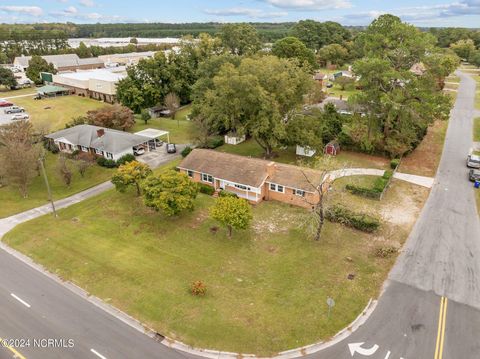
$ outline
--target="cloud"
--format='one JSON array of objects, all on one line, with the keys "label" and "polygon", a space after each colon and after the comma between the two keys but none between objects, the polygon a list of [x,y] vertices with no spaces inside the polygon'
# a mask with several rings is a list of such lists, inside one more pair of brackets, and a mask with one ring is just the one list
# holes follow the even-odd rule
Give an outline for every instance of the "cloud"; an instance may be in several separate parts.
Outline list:
[{"label": "cloud", "polygon": [[286,12],[266,12],[259,9],[245,8],[237,7],[239,8],[215,9],[208,9],[203,11],[208,15],[221,16],[243,16],[253,18],[274,18],[286,16],[289,14]]},{"label": "cloud", "polygon": [[43,13],[43,9],[37,6],[0,6],[0,10],[11,13],[26,14],[26,15],[40,17]]},{"label": "cloud", "polygon": [[81,5],[85,7],[91,7],[95,6],[95,4],[93,0],[80,0],[79,3]]},{"label": "cloud", "polygon": [[78,12],[77,8],[76,8],[73,6],[69,6],[68,8],[63,11],[67,14],[77,14]]},{"label": "cloud", "polygon": [[261,0],[273,6],[280,8],[296,10],[318,10],[335,9],[350,8],[352,5],[349,0]]}]

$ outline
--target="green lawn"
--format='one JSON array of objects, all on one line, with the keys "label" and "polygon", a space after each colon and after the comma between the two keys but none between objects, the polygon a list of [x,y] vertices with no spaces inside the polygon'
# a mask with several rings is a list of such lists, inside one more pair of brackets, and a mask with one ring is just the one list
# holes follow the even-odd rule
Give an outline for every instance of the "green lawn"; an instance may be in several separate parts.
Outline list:
[{"label": "green lawn", "polygon": [[[69,188],[62,181],[57,170],[57,155],[48,154],[46,160],[46,169],[54,200],[64,198],[110,179],[114,171],[103,168],[97,165],[90,167],[87,171],[84,178],[81,177],[75,167],[72,165],[73,179]],[[18,189],[11,186],[0,187],[0,196],[1,200],[0,213],[0,218],[6,217],[20,212],[46,204],[48,200],[48,196],[43,177],[37,176],[29,188],[28,194],[28,198],[23,198]]]},{"label": "green lawn", "polygon": [[[331,165],[335,168],[375,168],[384,169],[388,168],[389,160],[379,156],[375,156],[354,152],[342,150],[338,156],[332,158],[333,162]],[[216,149],[218,151],[259,158],[264,158],[264,152],[257,142],[252,139],[250,139],[238,145],[228,145],[226,144]],[[276,151],[273,160],[281,163],[298,164],[314,164],[315,158],[311,159],[304,157],[296,156],[294,147],[289,147],[287,149]]]},{"label": "green lawn", "polygon": [[341,97],[346,100],[347,99],[351,96],[355,94],[359,93],[359,90],[356,90],[352,84],[352,86],[348,86],[345,90],[342,90],[340,86],[334,82],[334,84],[332,88],[326,90],[328,94],[328,96],[337,97]]},{"label": "green lawn", "polygon": [[473,141],[478,142],[480,142],[480,118],[476,118],[475,120],[474,118],[474,124],[473,137]]},{"label": "green lawn", "polygon": [[475,79],[477,83],[476,92],[475,107],[480,110],[480,76],[474,76],[474,80]]},{"label": "green lawn", "polygon": [[[0,98],[5,98],[17,96],[32,94],[32,97],[36,95],[36,88],[34,87],[32,88],[27,88],[16,90],[11,90],[3,88],[0,88]],[[12,101],[14,100],[13,98]]]},{"label": "green lawn", "polygon": [[25,97],[12,99],[12,102],[19,106],[24,107],[30,116],[30,120],[34,127],[49,133],[64,128],[66,123],[70,122],[73,117],[84,115],[90,110],[94,110],[109,105],[99,101],[91,99],[72,95],[40,100],[34,100],[33,97]]},{"label": "green lawn", "polygon": [[192,143],[193,129],[193,123],[185,118],[191,113],[191,106],[187,106],[178,111],[175,121],[170,118],[151,118],[146,125],[139,115],[136,115],[136,124],[129,132],[137,132],[149,128],[161,129],[170,132],[170,142],[185,144]]},{"label": "green lawn", "polygon": [[[314,242],[303,226],[308,212],[275,202],[265,202],[254,207],[254,222],[250,230],[235,232],[233,239],[228,239],[223,228],[214,235],[210,229],[217,224],[208,218],[208,209],[215,200],[200,194],[194,212],[175,218],[167,218],[144,207],[141,200],[134,197],[133,193],[119,194],[113,190],[61,211],[58,219],[47,216],[22,224],[6,235],[5,241],[66,280],[70,280],[97,296],[135,317],[161,333],[199,347],[266,355],[329,338],[352,321],[363,309],[371,297],[376,297],[395,258],[381,259],[373,256],[373,249],[379,244],[378,237],[351,230],[337,224],[325,223],[321,242]],[[203,298],[193,297],[188,291],[190,282],[200,279],[207,284],[208,294]],[[326,297],[332,297],[337,301],[331,317],[327,317]],[[408,228],[395,227],[395,234],[403,244],[408,232]],[[355,273],[355,280],[347,280],[348,273]],[[407,197],[408,191],[401,189],[402,196]],[[387,225],[386,234],[393,230]],[[374,209],[382,206],[376,201]]]}]

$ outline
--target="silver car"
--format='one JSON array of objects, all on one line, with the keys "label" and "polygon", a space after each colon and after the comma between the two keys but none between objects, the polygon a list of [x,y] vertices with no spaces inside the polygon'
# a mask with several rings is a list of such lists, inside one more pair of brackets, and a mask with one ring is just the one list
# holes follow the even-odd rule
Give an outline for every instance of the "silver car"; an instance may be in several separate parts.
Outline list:
[{"label": "silver car", "polygon": [[467,158],[467,167],[472,168],[480,168],[480,156],[472,154],[469,154]]}]

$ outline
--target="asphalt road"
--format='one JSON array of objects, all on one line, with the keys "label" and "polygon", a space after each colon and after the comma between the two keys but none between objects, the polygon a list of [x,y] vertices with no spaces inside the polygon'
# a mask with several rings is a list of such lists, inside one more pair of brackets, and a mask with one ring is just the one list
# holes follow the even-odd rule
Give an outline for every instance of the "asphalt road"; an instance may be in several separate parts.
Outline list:
[{"label": "asphalt road", "polygon": [[472,183],[467,180],[466,156],[472,144],[472,130],[474,111],[475,83],[469,76],[459,73],[461,82],[456,103],[451,115],[443,153],[436,179],[430,195],[400,257],[391,272],[384,293],[380,298],[376,309],[366,323],[345,340],[325,350],[309,356],[313,358],[329,359],[360,358],[385,359],[480,359],[480,222],[477,214]]}]

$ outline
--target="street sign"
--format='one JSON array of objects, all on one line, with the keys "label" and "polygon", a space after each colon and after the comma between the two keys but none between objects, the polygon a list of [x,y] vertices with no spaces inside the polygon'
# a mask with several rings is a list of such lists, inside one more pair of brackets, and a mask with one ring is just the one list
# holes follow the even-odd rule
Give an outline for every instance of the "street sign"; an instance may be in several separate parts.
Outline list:
[{"label": "street sign", "polygon": [[328,297],[327,299],[328,311],[328,318],[329,318],[331,313],[331,309],[335,306],[335,302],[333,298]]}]

